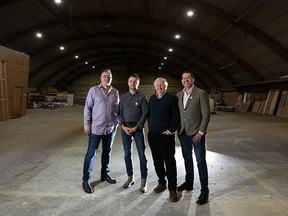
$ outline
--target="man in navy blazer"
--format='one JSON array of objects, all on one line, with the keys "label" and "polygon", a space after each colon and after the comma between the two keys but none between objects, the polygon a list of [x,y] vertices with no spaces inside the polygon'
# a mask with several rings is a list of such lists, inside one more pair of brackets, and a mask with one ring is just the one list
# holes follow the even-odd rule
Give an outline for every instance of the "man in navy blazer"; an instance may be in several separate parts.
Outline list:
[{"label": "man in navy blazer", "polygon": [[178,131],[179,138],[180,140],[183,158],[184,158],[186,174],[185,178],[185,182],[177,188],[178,191],[189,190],[193,190],[194,176],[194,168],[192,155],[193,147],[196,158],[199,175],[201,186],[201,193],[196,202],[201,205],[202,205],[208,202],[209,191],[208,186],[208,173],[206,159],[206,152],[205,137],[211,113],[210,112],[209,100],[205,91],[199,88],[194,85],[194,78],[193,74],[189,71],[184,71],[182,75],[182,85],[185,86],[183,90],[177,93],[179,110],[180,111],[181,125]]}]

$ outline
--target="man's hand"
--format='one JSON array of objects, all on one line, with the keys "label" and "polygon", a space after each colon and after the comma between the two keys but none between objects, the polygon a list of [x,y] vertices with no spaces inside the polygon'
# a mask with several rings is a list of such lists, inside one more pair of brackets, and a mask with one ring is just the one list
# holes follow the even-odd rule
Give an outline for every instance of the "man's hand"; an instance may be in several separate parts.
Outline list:
[{"label": "man's hand", "polygon": [[137,131],[137,127],[129,128],[122,125],[122,129],[124,130],[127,135],[132,135]]},{"label": "man's hand", "polygon": [[173,135],[173,132],[172,134],[169,130],[165,130],[167,131],[162,132],[162,134],[169,135]]},{"label": "man's hand", "polygon": [[88,135],[90,135],[91,131],[91,129],[89,128],[85,129],[84,128],[84,133]]},{"label": "man's hand", "polygon": [[200,142],[201,138],[202,138],[202,134],[198,132],[198,133],[194,135],[193,140],[193,142]]}]

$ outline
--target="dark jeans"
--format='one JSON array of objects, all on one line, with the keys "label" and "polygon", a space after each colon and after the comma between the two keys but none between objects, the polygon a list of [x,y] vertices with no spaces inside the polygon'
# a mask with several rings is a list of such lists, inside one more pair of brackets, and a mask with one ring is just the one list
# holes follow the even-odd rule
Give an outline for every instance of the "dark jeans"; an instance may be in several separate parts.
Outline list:
[{"label": "dark jeans", "polygon": [[197,163],[198,170],[201,186],[201,193],[207,194],[208,195],[209,194],[208,183],[208,173],[206,159],[206,154],[205,135],[203,135],[201,141],[199,142],[193,142],[193,136],[189,136],[185,134],[179,136],[180,141],[181,143],[182,151],[183,159],[184,157],[185,167],[186,173],[185,180],[188,185],[193,187],[194,179],[194,169],[192,153],[194,147],[194,151]]},{"label": "dark jeans", "polygon": [[151,150],[154,163],[155,170],[157,175],[159,179],[158,182],[162,185],[166,185],[166,181],[165,177],[167,176],[168,182],[168,187],[169,191],[173,191],[176,190],[177,186],[177,172],[175,156],[175,136],[173,135],[164,135],[160,133],[155,133],[149,132],[148,135],[148,139]]},{"label": "dark jeans", "polygon": [[134,139],[138,154],[140,162],[141,180],[146,180],[147,178],[147,170],[148,172],[147,164],[146,151],[146,147],[144,139],[144,131],[143,129],[139,129],[132,135],[127,135],[123,129],[122,128],[121,133],[124,151],[125,156],[124,157],[126,168],[127,173],[128,177],[132,177],[134,175],[133,160],[133,147],[132,143],[133,139]]},{"label": "dark jeans", "polygon": [[83,181],[89,181],[91,177],[91,173],[93,168],[94,160],[97,153],[100,141],[102,140],[102,145],[101,166],[101,175],[105,175],[109,173],[110,171],[110,163],[112,147],[114,139],[116,132],[116,127],[112,132],[112,133],[104,135],[100,135],[90,134],[89,137],[88,147],[87,152],[84,159],[83,172]]}]

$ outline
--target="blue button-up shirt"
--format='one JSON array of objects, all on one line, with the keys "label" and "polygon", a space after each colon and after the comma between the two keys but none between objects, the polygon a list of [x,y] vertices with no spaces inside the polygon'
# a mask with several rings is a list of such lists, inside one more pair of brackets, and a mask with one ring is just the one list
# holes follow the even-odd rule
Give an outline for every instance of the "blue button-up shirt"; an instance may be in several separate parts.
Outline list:
[{"label": "blue button-up shirt", "polygon": [[92,87],[89,91],[87,95],[84,110],[84,129],[90,128],[92,133],[98,135],[102,135],[111,133],[118,124],[118,120],[119,98],[119,91],[111,86],[108,93],[104,89],[100,83],[99,85]]}]

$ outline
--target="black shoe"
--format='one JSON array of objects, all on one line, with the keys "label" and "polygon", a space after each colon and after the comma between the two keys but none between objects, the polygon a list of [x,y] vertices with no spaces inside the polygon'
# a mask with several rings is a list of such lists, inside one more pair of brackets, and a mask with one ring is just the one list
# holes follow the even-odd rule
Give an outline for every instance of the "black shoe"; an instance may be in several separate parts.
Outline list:
[{"label": "black shoe", "polygon": [[89,193],[93,193],[93,190],[89,182],[83,182],[82,185],[82,187],[85,192],[91,194]]},{"label": "black shoe", "polygon": [[192,190],[193,190],[193,186],[189,186],[185,181],[184,183],[177,187],[177,191],[189,190],[187,191]]},{"label": "black shoe", "polygon": [[207,203],[208,201],[208,195],[206,194],[201,193],[201,194],[198,198],[196,202],[197,204],[202,205]]},{"label": "black shoe", "polygon": [[101,181],[106,181],[111,184],[115,184],[116,182],[116,180],[111,178],[108,174],[104,175],[101,175]]}]

